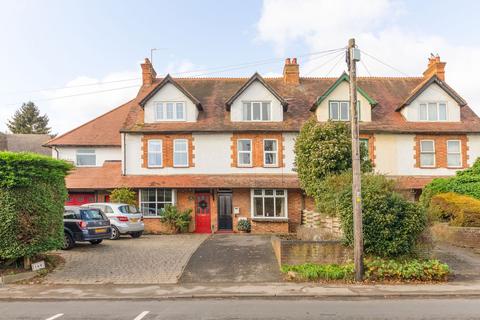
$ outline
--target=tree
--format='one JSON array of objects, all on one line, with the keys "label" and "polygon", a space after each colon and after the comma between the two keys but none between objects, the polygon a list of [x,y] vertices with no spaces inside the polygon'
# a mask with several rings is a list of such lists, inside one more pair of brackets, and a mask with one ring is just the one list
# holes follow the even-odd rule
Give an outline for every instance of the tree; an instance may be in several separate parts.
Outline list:
[{"label": "tree", "polygon": [[136,200],[136,193],[132,190],[126,187],[121,187],[123,188],[118,188],[113,190],[110,195],[110,201],[116,203],[123,203],[132,205],[136,205],[137,201]]},{"label": "tree", "polygon": [[19,110],[16,111],[12,119],[7,121],[7,126],[12,133],[17,134],[49,134],[51,129],[48,125],[49,119],[47,115],[45,114],[41,117],[39,108],[31,101],[27,103],[23,103]]}]

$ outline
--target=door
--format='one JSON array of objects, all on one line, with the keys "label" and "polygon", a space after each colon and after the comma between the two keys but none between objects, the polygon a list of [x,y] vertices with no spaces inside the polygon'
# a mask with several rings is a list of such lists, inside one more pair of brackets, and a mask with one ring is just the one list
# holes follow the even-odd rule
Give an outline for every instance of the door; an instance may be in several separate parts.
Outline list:
[{"label": "door", "polygon": [[218,193],[218,230],[232,230],[232,193],[231,192],[227,193]]},{"label": "door", "polygon": [[87,203],[91,203],[95,202],[95,194],[93,193],[69,193],[68,198],[65,203],[65,205],[76,206],[82,205]]},{"label": "door", "polygon": [[211,219],[210,212],[211,214],[210,197],[210,193],[195,193],[195,233],[211,233]]}]

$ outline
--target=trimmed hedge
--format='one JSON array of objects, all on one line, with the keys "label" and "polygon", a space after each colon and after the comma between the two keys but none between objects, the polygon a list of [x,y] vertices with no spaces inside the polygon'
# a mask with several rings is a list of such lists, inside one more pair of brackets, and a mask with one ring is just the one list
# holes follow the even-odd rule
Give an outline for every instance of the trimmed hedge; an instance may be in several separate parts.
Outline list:
[{"label": "trimmed hedge", "polygon": [[22,257],[30,257],[41,252],[61,248],[63,241],[63,207],[67,194],[64,178],[68,171],[72,169],[72,165],[66,162],[35,154],[26,153],[0,152],[0,259],[16,259]]},{"label": "trimmed hedge", "polygon": [[458,194],[456,193],[450,192],[448,193],[438,194],[432,197],[430,203],[428,210],[429,217],[433,220],[445,222],[449,222],[449,225],[461,227],[480,227],[480,201],[472,197]]}]

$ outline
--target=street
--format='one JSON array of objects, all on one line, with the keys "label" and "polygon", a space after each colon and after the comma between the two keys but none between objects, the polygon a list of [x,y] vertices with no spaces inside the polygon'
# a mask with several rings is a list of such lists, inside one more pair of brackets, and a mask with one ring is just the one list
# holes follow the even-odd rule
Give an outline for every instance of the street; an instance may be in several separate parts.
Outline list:
[{"label": "street", "polygon": [[356,300],[344,301],[336,300],[291,299],[287,300],[283,299],[227,299],[140,301],[58,301],[20,302],[16,301],[0,302],[0,319],[32,319],[39,320],[104,319],[146,320],[159,319],[273,319],[480,319],[480,299],[402,299]]}]

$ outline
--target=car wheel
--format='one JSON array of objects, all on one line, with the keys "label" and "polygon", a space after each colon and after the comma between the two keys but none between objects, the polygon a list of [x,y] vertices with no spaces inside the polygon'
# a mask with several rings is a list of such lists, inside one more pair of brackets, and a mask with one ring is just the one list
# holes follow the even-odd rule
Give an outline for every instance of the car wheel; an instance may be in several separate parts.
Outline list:
[{"label": "car wheel", "polygon": [[144,232],[140,231],[138,232],[133,232],[130,234],[132,238],[139,238],[142,234]]},{"label": "car wheel", "polygon": [[111,231],[111,235],[110,239],[112,240],[116,240],[120,238],[120,233],[117,227],[116,226],[112,226],[111,229],[112,229]]},{"label": "car wheel", "polygon": [[103,240],[104,239],[99,239],[95,240],[91,240],[90,242],[92,245],[96,245],[100,244]]},{"label": "car wheel", "polygon": [[75,246],[75,242],[71,236],[70,234],[66,233],[64,235],[64,242],[62,248],[62,250],[68,250],[74,247]]}]

